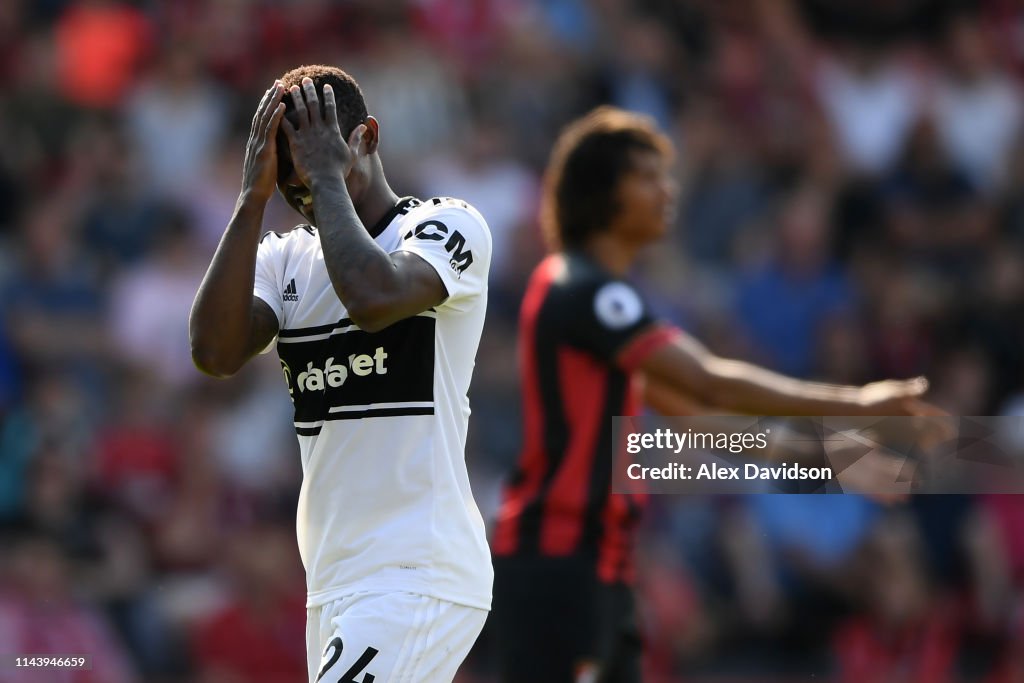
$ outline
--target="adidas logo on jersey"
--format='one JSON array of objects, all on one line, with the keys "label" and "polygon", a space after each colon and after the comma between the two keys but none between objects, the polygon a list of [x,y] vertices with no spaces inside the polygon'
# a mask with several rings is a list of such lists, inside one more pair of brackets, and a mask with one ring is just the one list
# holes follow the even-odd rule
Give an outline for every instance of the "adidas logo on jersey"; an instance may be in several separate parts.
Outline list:
[{"label": "adidas logo on jersey", "polygon": [[298,296],[294,277],[292,278],[289,284],[285,288],[283,292],[283,300],[287,301],[298,302]]},{"label": "adidas logo on jersey", "polygon": [[[295,380],[295,385],[300,392],[313,391],[323,391],[327,388],[334,388],[342,386],[348,378],[350,373],[358,376],[381,375],[387,374],[387,368],[385,364],[388,355],[382,347],[377,347],[373,355],[365,354],[353,354],[349,355],[347,364],[335,364],[335,357],[327,358],[323,368],[314,367],[313,361],[309,361],[305,370],[299,373]],[[291,370],[282,360],[282,369],[291,392]]]}]

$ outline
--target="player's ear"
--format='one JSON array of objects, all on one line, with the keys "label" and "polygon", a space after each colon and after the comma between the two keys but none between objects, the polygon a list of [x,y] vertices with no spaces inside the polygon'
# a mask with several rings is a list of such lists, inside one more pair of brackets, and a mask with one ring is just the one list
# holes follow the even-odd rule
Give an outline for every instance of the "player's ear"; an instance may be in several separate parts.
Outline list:
[{"label": "player's ear", "polygon": [[363,152],[368,156],[377,152],[379,141],[379,122],[372,116],[368,116],[365,122],[366,128],[363,134]]}]

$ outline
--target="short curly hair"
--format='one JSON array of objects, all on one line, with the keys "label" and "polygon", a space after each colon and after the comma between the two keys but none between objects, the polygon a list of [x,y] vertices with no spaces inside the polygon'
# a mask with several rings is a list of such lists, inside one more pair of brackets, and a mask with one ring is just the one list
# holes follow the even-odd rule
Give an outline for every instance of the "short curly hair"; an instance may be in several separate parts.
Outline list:
[{"label": "short curly hair", "polygon": [[[326,65],[304,65],[291,70],[279,77],[287,91],[294,85],[301,86],[303,78],[308,77],[313,80],[319,98],[322,114],[324,105],[323,92],[324,85],[329,83],[332,87],[337,108],[337,115],[342,134],[346,139],[356,127],[367,120],[368,114],[363,94],[357,82],[347,73],[339,68]],[[286,105],[286,112],[294,109],[290,96],[283,99]]]},{"label": "short curly hair", "polygon": [[621,179],[631,169],[633,152],[637,150],[655,152],[670,160],[674,152],[672,143],[657,127],[652,118],[609,106],[600,106],[585,116],[571,123],[563,130],[554,146],[545,176],[541,204],[541,222],[546,242],[552,250],[584,246],[592,235],[606,229],[618,211],[615,191]]}]

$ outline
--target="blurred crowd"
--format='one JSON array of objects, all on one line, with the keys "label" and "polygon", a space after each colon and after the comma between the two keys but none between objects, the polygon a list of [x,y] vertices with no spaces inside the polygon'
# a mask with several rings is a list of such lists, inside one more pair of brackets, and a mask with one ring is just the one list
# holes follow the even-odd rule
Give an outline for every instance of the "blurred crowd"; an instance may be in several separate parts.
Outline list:
[{"label": "blurred crowd", "polygon": [[[490,312],[474,376],[468,461],[478,502],[489,518],[520,439],[514,345],[517,309],[526,276],[543,253],[536,219],[540,174],[559,128],[598,103],[611,103],[651,115],[675,141],[681,192],[677,227],[637,270],[635,279],[659,311],[724,355],[746,358],[798,377],[848,383],[927,374],[935,403],[958,415],[1024,415],[1024,2],[1017,0],[168,0],[5,0],[0,3],[0,472],[0,651],[92,655],[92,669],[49,680],[104,683],[283,683],[304,677],[304,581],[294,542],[294,507],[301,474],[287,397],[274,354],[258,358],[230,382],[205,379],[190,364],[186,319],[195,290],[236,200],[248,123],[262,93],[280,73],[305,62],[337,64],[356,76],[381,127],[382,154],[392,186],[402,195],[462,197],[484,213],[494,236]],[[930,496],[888,508],[853,495],[656,499],[640,544],[642,612],[652,683],[720,677],[750,681],[1015,681],[1024,679],[1024,501],[1012,496]],[[486,629],[460,681],[491,682],[490,635]],[[267,213],[267,229],[287,230],[300,220],[276,197]],[[40,680],[8,667],[0,681]]]}]

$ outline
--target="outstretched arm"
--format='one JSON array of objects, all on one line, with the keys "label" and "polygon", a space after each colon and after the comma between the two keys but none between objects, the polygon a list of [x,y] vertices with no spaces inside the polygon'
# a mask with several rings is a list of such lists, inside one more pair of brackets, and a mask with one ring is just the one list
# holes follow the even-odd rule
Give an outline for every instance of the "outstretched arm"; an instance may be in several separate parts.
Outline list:
[{"label": "outstretched arm", "polygon": [[[904,457],[881,450],[865,451],[859,443],[832,442],[826,447],[815,440],[775,439],[768,450],[750,452],[768,462],[802,463],[814,467],[824,458],[837,469],[836,479],[845,491],[861,493],[877,502],[888,504],[903,501],[911,491],[914,464]],[[780,406],[791,405],[809,409],[816,406],[827,407],[845,415],[884,413],[877,399],[877,393],[905,383],[892,382],[880,383],[863,388],[805,383],[777,375],[745,363],[741,365],[753,370],[753,380],[741,381],[728,380],[722,391],[732,391],[738,395],[738,401],[780,401],[761,406],[761,410],[747,412],[764,415],[800,415],[784,411]],[[701,424],[701,417],[726,415],[735,411],[704,404],[667,382],[644,373],[644,403],[673,423],[676,417],[687,417],[676,426],[680,431]],[[917,399],[910,397],[896,400],[903,414],[936,414],[940,411]],[[707,370],[709,386],[717,383],[713,367]],[[849,394],[855,395],[856,408],[843,400]],[[722,423],[708,423],[708,429],[713,430]],[[827,404],[820,403],[820,396],[828,397]],[[838,404],[829,394],[839,394]],[[796,404],[790,394],[794,392],[798,395]],[[858,412],[870,409],[869,413]]]},{"label": "outstretched arm", "polygon": [[244,162],[242,189],[233,214],[197,293],[190,315],[190,339],[193,361],[201,371],[215,377],[226,377],[235,373],[250,358],[268,345],[278,330],[279,323],[273,310],[263,301],[253,296],[257,252],[265,206],[275,188],[277,165],[275,137],[284,109],[282,84],[276,83],[265,94],[253,119]]},{"label": "outstretched arm", "polygon": [[935,414],[935,409],[919,398],[927,389],[927,381],[922,378],[876,382],[862,387],[809,382],[785,376],[746,362],[721,358],[713,354],[693,338],[685,335],[677,335],[673,340],[650,353],[639,365],[646,375],[701,404],[733,412],[758,415],[908,415]]},{"label": "outstretched arm", "polygon": [[341,135],[333,91],[330,85],[324,85],[324,115],[320,114],[319,98],[312,80],[305,78],[301,89],[294,85],[291,94],[298,123],[294,126],[286,118],[282,125],[288,140],[296,173],[311,191],[314,211],[326,268],[336,294],[345,306],[350,318],[363,330],[373,332],[444,302],[448,293],[436,271],[419,256],[406,252],[387,253],[374,241],[360,221],[348,191],[345,179],[359,158],[371,153],[364,138],[368,126],[362,123],[353,130],[347,141]]},{"label": "outstretched arm", "polygon": [[692,396],[678,390],[671,385],[652,375],[642,374],[643,402],[650,409],[663,416],[692,417],[708,415],[717,416],[729,414],[728,411],[703,404]]}]

